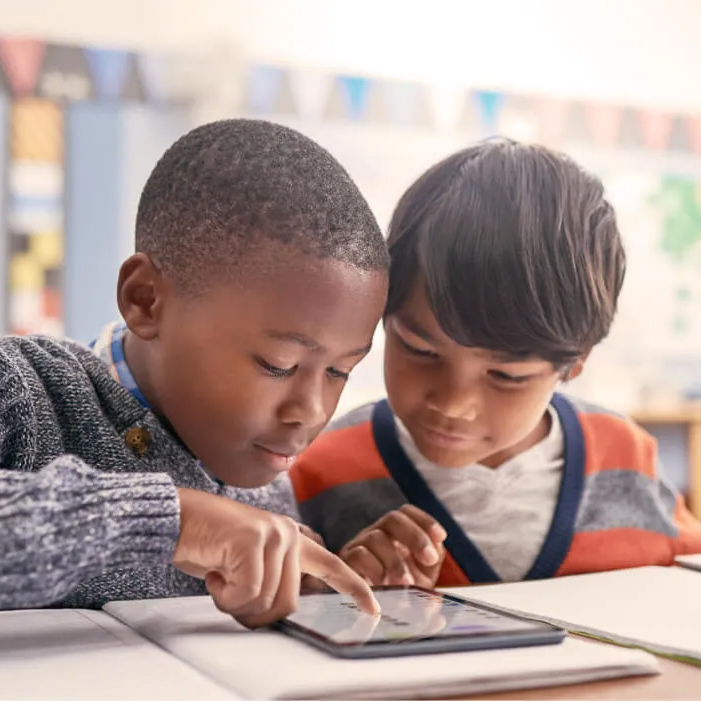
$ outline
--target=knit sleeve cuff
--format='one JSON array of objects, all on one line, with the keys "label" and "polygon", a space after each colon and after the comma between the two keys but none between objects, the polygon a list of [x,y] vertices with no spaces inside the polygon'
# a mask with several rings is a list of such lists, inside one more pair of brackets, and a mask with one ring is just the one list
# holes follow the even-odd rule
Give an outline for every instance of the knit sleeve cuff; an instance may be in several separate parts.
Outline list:
[{"label": "knit sleeve cuff", "polygon": [[64,500],[57,494],[57,504],[72,505],[73,510],[68,521],[74,524],[82,541],[85,560],[92,560],[91,566],[104,571],[130,567],[145,567],[169,564],[172,560],[180,529],[180,506],[176,488],[171,477],[164,473],[107,473],[94,470],[76,460],[76,478],[69,484],[63,483],[69,492]]},{"label": "knit sleeve cuff", "polygon": [[122,483],[115,485],[106,484],[102,490],[106,509],[106,526],[112,552],[110,567],[119,567],[143,565],[168,564],[172,561],[180,529],[180,512],[177,491],[170,477],[162,474],[130,477],[127,484]]}]

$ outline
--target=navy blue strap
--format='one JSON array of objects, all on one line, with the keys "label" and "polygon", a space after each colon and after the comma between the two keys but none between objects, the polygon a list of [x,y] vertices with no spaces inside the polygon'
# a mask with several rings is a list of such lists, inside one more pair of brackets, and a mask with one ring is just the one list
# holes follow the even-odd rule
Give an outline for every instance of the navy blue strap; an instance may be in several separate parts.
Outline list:
[{"label": "navy blue strap", "polygon": [[[399,441],[393,413],[387,401],[383,400],[375,406],[372,418],[373,436],[381,456],[388,470],[409,502],[428,513],[442,525],[447,532],[446,547],[471,583],[491,583],[501,581],[479,550],[436,496],[403,450]],[[584,467],[585,455],[584,438],[579,420],[573,406],[561,395],[555,394],[551,402],[559,417],[563,432],[565,447],[563,475],[556,508],[546,540],[535,562],[525,578],[530,579],[548,578],[555,575],[568,553],[575,529],[575,524],[584,485]]]},{"label": "navy blue strap", "polygon": [[562,479],[556,508],[547,537],[537,558],[525,579],[540,579],[554,577],[569,552],[575,529],[576,520],[584,488],[585,466],[585,446],[583,432],[576,411],[565,397],[559,394],[554,394],[551,403],[558,415],[564,436],[564,465]]},{"label": "navy blue strap", "polygon": [[441,524],[447,532],[446,547],[471,583],[491,583],[500,581],[498,576],[430,488],[401,447],[398,437],[393,413],[386,399],[376,403],[373,413],[372,422],[373,436],[379,452],[389,472],[404,494],[408,501],[429,514]]}]

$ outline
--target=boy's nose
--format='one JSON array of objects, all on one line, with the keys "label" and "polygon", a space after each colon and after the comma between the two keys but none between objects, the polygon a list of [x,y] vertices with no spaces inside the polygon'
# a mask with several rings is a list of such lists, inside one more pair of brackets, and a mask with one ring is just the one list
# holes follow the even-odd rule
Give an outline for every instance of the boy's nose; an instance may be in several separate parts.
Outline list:
[{"label": "boy's nose", "polygon": [[324,424],[328,418],[322,390],[313,383],[306,383],[290,396],[283,406],[281,412],[281,417],[284,423],[292,423],[310,427],[314,427]]},{"label": "boy's nose", "polygon": [[430,401],[428,403],[429,408],[442,416],[447,420],[471,422],[475,421],[479,415],[479,411],[475,403],[466,404],[463,402],[457,403],[451,402],[449,403]]},{"label": "boy's nose", "polygon": [[450,420],[471,422],[476,420],[480,415],[482,403],[481,395],[475,387],[467,387],[451,381],[446,381],[440,386],[433,386],[427,398],[429,408]]}]

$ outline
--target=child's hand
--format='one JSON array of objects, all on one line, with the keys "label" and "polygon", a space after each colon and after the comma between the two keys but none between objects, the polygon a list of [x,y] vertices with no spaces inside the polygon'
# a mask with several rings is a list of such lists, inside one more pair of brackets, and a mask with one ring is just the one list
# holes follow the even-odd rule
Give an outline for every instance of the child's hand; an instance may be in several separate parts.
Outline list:
[{"label": "child's hand", "polygon": [[319,545],[325,547],[324,539],[319,534],[309,527],[304,524],[297,524],[300,532],[301,533],[308,538],[312,540]]},{"label": "child's hand", "polygon": [[172,562],[185,573],[204,579],[208,590],[218,608],[251,628],[266,625],[286,616],[297,608],[302,573],[310,574],[322,580],[331,587],[354,598],[362,610],[375,614],[379,612],[379,607],[367,583],[337,557],[301,533],[296,523],[288,518],[267,512],[218,496],[195,490],[178,488],[181,509],[179,537]]},{"label": "child's hand", "polygon": [[[303,574],[301,580],[300,593],[304,594],[328,591],[329,587],[321,580],[309,574]],[[313,530],[304,524],[298,524],[298,528],[303,535],[309,538],[322,547],[326,547],[323,538]]]},{"label": "child's hand", "polygon": [[443,543],[447,533],[433,518],[413,505],[406,505],[397,510],[388,513],[371,526],[362,531],[344,546],[338,555],[371,585],[415,585],[430,588],[436,585],[445,554]]}]

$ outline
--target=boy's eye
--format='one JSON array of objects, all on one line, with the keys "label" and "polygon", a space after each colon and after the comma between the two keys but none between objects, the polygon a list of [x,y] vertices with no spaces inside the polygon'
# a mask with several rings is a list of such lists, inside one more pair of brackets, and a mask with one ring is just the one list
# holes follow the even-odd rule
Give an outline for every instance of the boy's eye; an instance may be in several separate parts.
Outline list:
[{"label": "boy's eye", "polygon": [[495,379],[501,382],[512,384],[521,384],[529,380],[531,376],[529,375],[512,375],[508,373],[502,371],[496,370],[490,370],[490,375]]},{"label": "boy's eye", "polygon": [[344,372],[330,366],[327,370],[327,374],[333,379],[337,379],[345,382],[349,380],[350,372]]},{"label": "boy's eye", "polygon": [[397,334],[397,338],[400,344],[405,351],[415,356],[423,358],[435,359],[439,357],[438,354],[433,351],[429,350],[420,349],[410,344]]},{"label": "boy's eye", "polygon": [[280,378],[291,377],[297,369],[296,365],[290,368],[281,368],[270,364],[260,357],[256,357],[255,360],[265,372],[274,377]]},{"label": "boy's eye", "polygon": [[[287,378],[293,376],[298,368],[297,364],[290,368],[283,368],[270,364],[262,358],[256,357],[256,361],[265,372],[270,375],[277,378]],[[328,367],[326,373],[333,379],[345,382],[349,380],[350,373],[332,367]]]}]

